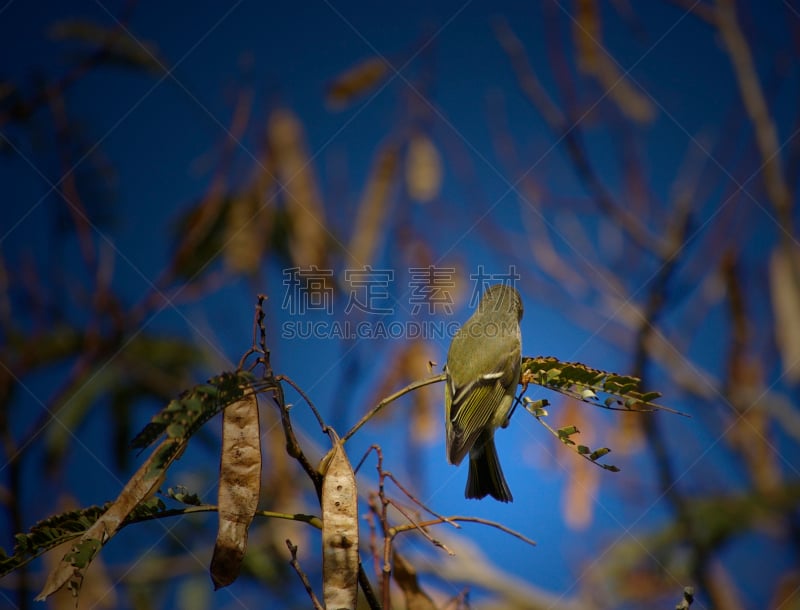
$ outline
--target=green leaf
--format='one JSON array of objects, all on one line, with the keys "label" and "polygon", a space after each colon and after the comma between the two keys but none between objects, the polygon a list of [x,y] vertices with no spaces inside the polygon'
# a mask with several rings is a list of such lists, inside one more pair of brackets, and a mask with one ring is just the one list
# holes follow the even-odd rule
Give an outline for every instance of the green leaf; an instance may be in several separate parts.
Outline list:
[{"label": "green leaf", "polygon": [[167,496],[179,502],[187,505],[198,506],[203,503],[198,494],[190,492],[183,486],[177,486],[174,488],[170,487],[167,491]]},{"label": "green leaf", "polygon": [[647,392],[643,394],[641,398],[642,402],[649,403],[661,397],[663,395],[659,392],[652,391],[654,392]]},{"label": "green leaf", "polygon": [[551,382],[556,379],[561,375],[561,369],[555,368],[554,368],[547,371],[546,376],[548,382]]},{"label": "green leaf", "polygon": [[102,547],[100,540],[85,540],[78,543],[65,557],[66,560],[71,562],[73,566],[82,569],[86,568]]},{"label": "green leaf", "polygon": [[180,438],[184,436],[186,432],[186,428],[182,425],[178,423],[172,423],[167,426],[166,430],[167,436],[174,438]]},{"label": "green leaf", "polygon": [[563,438],[567,438],[575,434],[580,433],[577,427],[573,425],[560,428],[557,431],[559,437],[563,439]]}]

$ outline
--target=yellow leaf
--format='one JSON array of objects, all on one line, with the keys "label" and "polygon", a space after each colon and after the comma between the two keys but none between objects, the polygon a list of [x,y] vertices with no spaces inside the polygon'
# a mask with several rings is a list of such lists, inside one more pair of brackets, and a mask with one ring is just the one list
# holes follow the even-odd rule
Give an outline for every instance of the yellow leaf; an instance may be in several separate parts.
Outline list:
[{"label": "yellow leaf", "polygon": [[781,487],[781,469],[779,459],[774,449],[775,440],[771,430],[771,420],[761,405],[756,404],[754,408],[749,409],[740,415],[735,415],[724,437],[727,442],[736,449],[742,458],[751,480],[754,488],[766,495],[778,491]]},{"label": "yellow leaf", "polygon": [[[770,259],[769,274],[771,297],[775,320],[776,340],[780,353],[785,377],[788,383],[796,383],[800,378],[800,310],[800,288],[794,278],[791,263],[786,254],[786,250],[780,247],[775,249]],[[795,248],[791,253],[796,259],[796,264],[800,268],[800,256]]]},{"label": "yellow leaf", "polygon": [[432,600],[421,588],[418,582],[416,571],[413,566],[404,559],[400,554],[395,551],[393,555],[393,575],[395,580],[405,596],[406,610],[436,610],[436,607]]},{"label": "yellow leaf", "polygon": [[333,108],[340,110],[345,108],[358,98],[364,95],[377,86],[388,73],[388,64],[380,57],[371,57],[356,64],[334,79],[327,89],[327,102]]},{"label": "yellow leaf", "polygon": [[428,136],[417,134],[410,139],[406,153],[406,172],[405,176],[408,193],[412,200],[422,203],[430,202],[438,196],[442,181],[442,164],[439,152]]},{"label": "yellow leaf", "polygon": [[359,207],[349,247],[350,256],[352,264],[359,267],[370,264],[374,259],[379,241],[383,233],[385,220],[387,215],[391,187],[396,177],[398,162],[398,153],[395,147],[386,146],[378,151],[366,186]]},{"label": "yellow leaf", "polygon": [[267,244],[266,236],[270,234],[271,214],[273,208],[266,206],[262,206],[257,197],[243,196],[232,200],[227,214],[224,237],[225,246],[224,255],[224,261],[229,270],[234,273],[253,274],[259,270]]},{"label": "yellow leaf", "polygon": [[645,124],[655,117],[655,106],[625,75],[611,56],[608,49],[603,46],[600,11],[595,0],[578,0],[575,20],[573,29],[579,70],[595,78],[608,96],[629,119]]},{"label": "yellow leaf", "polygon": [[599,9],[594,0],[578,0],[576,4],[574,35],[578,66],[584,73],[594,73],[598,60],[598,44],[602,35],[601,31]]},{"label": "yellow leaf", "polygon": [[274,159],[280,183],[278,187],[285,196],[286,208],[290,222],[290,230],[289,249],[292,260],[298,267],[308,267],[314,265],[320,268],[326,268],[328,235],[323,206],[316,179],[311,166],[311,159],[307,153],[303,126],[297,116],[289,109],[282,108],[273,111],[268,122],[268,140],[271,153]]}]

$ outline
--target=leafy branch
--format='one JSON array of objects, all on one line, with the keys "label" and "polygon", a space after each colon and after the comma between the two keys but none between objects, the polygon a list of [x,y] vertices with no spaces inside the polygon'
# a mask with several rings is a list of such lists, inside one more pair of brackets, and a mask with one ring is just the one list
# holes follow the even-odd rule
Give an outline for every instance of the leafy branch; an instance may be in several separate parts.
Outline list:
[{"label": "leafy branch", "polygon": [[604,447],[594,450],[586,445],[576,443],[570,438],[580,432],[576,426],[571,425],[555,429],[545,422],[544,418],[549,414],[545,408],[550,403],[546,400],[533,401],[525,396],[523,402],[527,411],[533,415],[539,423],[565,445],[570,448],[583,458],[600,467],[611,472],[619,472],[620,469],[615,465],[598,463],[597,461],[612,451],[608,447]]},{"label": "leafy branch", "polygon": [[[112,506],[113,502],[108,502],[102,505],[95,505],[54,515],[34,524],[27,533],[16,533],[12,554],[8,555],[4,549],[0,548],[0,578],[10,573],[49,551],[82,535]],[[168,508],[160,498],[152,498],[137,505],[120,525],[120,529],[133,524],[159,519],[198,513],[217,512],[219,506],[211,504],[195,503],[191,497],[187,503],[178,493],[174,496],[168,492],[168,496],[186,504],[184,508]],[[258,517],[282,519],[306,523],[318,529],[322,527],[320,516],[301,513],[283,513],[274,511],[260,510],[255,513]]]},{"label": "leafy branch", "polygon": [[112,502],[64,556],[59,564],[50,574],[37,599],[43,600],[66,584],[76,594],[82,583],[84,574],[88,566],[100,550],[117,532],[125,521],[138,506],[153,495],[165,480],[167,468],[183,454],[190,437],[203,424],[225,407],[242,399],[253,378],[249,372],[221,374],[183,394],[179,399],[171,401],[134,439],[132,446],[144,449],[164,434],[165,437],[127,483],[116,500]]},{"label": "leafy branch", "polygon": [[[646,413],[660,410],[688,417],[686,414],[653,402],[662,396],[660,392],[640,392],[641,380],[637,377],[618,374],[592,368],[579,362],[563,362],[554,357],[523,358],[521,378],[524,393],[529,384],[535,384],[597,407],[612,410]],[[611,451],[607,446],[593,449],[586,445],[577,443],[571,438],[581,432],[573,425],[555,429],[544,421],[549,403],[546,399],[535,401],[523,396],[522,401],[526,410],[534,416],[539,423],[561,442],[586,460],[610,472],[619,472],[619,467],[598,462]],[[606,394],[605,399],[597,394]]]},{"label": "leafy branch", "polygon": [[244,394],[244,389],[254,381],[252,373],[243,371],[236,373],[223,373],[209,380],[208,383],[199,385],[184,393],[177,399],[171,401],[166,407],[156,414],[140,433],[135,436],[130,446],[135,449],[145,449],[165,433],[168,439],[187,440],[193,433],[225,407],[241,399]]},{"label": "leafy branch", "polygon": [[[662,396],[659,392],[643,392],[639,390],[642,381],[637,377],[622,375],[592,368],[579,362],[565,362],[551,356],[524,357],[521,368],[523,385],[535,384],[598,407],[611,410],[643,412],[664,411],[688,417],[687,414],[653,402]],[[598,394],[607,395],[603,400]]]}]

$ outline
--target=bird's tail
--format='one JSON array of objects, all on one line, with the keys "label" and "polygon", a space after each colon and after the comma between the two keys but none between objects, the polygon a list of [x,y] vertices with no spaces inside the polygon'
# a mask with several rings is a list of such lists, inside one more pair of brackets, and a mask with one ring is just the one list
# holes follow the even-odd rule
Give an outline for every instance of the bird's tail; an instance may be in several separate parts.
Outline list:
[{"label": "bird's tail", "polygon": [[512,502],[513,498],[503,474],[498,458],[494,441],[494,436],[493,432],[483,434],[478,438],[470,452],[468,479],[465,494],[466,498],[472,498],[479,499],[489,495],[502,502]]}]

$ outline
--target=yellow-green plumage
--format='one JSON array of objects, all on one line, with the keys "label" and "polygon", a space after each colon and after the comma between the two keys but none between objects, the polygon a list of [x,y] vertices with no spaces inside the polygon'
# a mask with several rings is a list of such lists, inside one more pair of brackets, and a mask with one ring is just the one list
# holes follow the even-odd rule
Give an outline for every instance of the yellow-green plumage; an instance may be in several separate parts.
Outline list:
[{"label": "yellow-green plumage", "polygon": [[523,310],[518,291],[506,286],[496,285],[487,289],[477,309],[452,340],[445,368],[446,380],[445,401],[447,440],[447,454],[449,462],[458,465],[468,452],[470,456],[468,480],[465,494],[467,498],[480,498],[490,495],[504,503],[513,499],[500,467],[494,443],[494,433],[497,427],[505,424],[512,406],[520,376],[521,354],[521,339],[519,325]]}]

